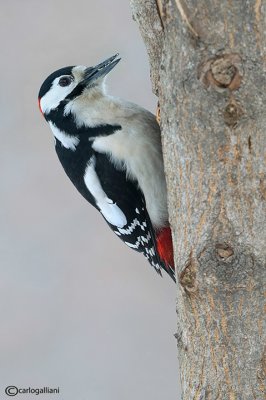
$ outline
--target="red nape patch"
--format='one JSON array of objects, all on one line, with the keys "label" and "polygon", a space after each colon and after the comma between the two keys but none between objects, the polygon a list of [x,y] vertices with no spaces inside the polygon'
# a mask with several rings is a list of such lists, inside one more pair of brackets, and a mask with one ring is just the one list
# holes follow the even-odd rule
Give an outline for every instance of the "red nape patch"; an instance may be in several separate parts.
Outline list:
[{"label": "red nape patch", "polygon": [[157,250],[160,257],[164,262],[167,265],[174,271],[175,269],[174,265],[173,248],[171,230],[171,228],[169,227],[163,229],[159,232],[158,233],[156,237],[157,246]]},{"label": "red nape patch", "polygon": [[41,103],[40,105],[41,98],[38,98],[38,106],[41,113],[43,116],[43,112],[41,108]]}]

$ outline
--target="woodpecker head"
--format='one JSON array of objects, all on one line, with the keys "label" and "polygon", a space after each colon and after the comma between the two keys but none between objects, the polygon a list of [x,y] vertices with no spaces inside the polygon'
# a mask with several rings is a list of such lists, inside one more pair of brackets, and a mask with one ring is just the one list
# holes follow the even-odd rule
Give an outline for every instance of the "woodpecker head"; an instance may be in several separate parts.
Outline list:
[{"label": "woodpecker head", "polygon": [[116,54],[94,67],[74,66],[65,67],[58,70],[49,75],[43,83],[40,89],[38,98],[40,111],[46,117],[52,111],[57,109],[62,102],[65,104],[84,94],[88,95],[103,91],[103,84],[105,76],[109,73],[120,60]]}]

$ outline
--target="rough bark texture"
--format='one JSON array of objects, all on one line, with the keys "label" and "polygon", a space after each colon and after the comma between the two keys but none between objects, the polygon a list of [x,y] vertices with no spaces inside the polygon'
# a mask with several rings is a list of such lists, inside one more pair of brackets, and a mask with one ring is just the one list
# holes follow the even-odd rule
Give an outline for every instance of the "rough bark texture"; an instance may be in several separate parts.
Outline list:
[{"label": "rough bark texture", "polygon": [[261,0],[210,1],[206,0],[131,0],[133,14],[139,25],[149,55],[154,92],[158,95],[161,109],[161,127],[168,191],[170,219],[173,232],[177,278],[177,332],[183,399],[217,399],[226,400],[265,399],[266,360],[265,339],[265,289],[266,275],[265,264],[266,222],[265,218],[266,182],[265,178],[266,124],[266,81],[265,77],[266,61],[266,36],[265,3]]}]

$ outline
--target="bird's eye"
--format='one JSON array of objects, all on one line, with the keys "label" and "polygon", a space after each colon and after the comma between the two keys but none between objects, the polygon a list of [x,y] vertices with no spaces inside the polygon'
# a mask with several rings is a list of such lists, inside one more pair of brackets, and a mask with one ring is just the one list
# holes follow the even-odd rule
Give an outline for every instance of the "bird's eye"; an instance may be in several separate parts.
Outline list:
[{"label": "bird's eye", "polygon": [[69,76],[65,76],[60,78],[58,84],[59,82],[59,85],[63,87],[68,86],[69,86],[72,81],[72,78]]}]

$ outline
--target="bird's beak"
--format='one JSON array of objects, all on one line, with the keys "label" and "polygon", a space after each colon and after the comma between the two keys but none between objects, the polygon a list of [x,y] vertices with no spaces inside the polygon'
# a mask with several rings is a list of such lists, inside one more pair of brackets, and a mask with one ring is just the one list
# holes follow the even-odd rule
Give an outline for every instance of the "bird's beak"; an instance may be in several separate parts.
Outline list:
[{"label": "bird's beak", "polygon": [[82,82],[83,83],[87,86],[91,85],[93,83],[100,78],[102,78],[108,74],[115,66],[121,59],[122,58],[118,58],[118,54],[116,54],[103,62],[94,67],[89,67],[85,69],[85,76]]}]

